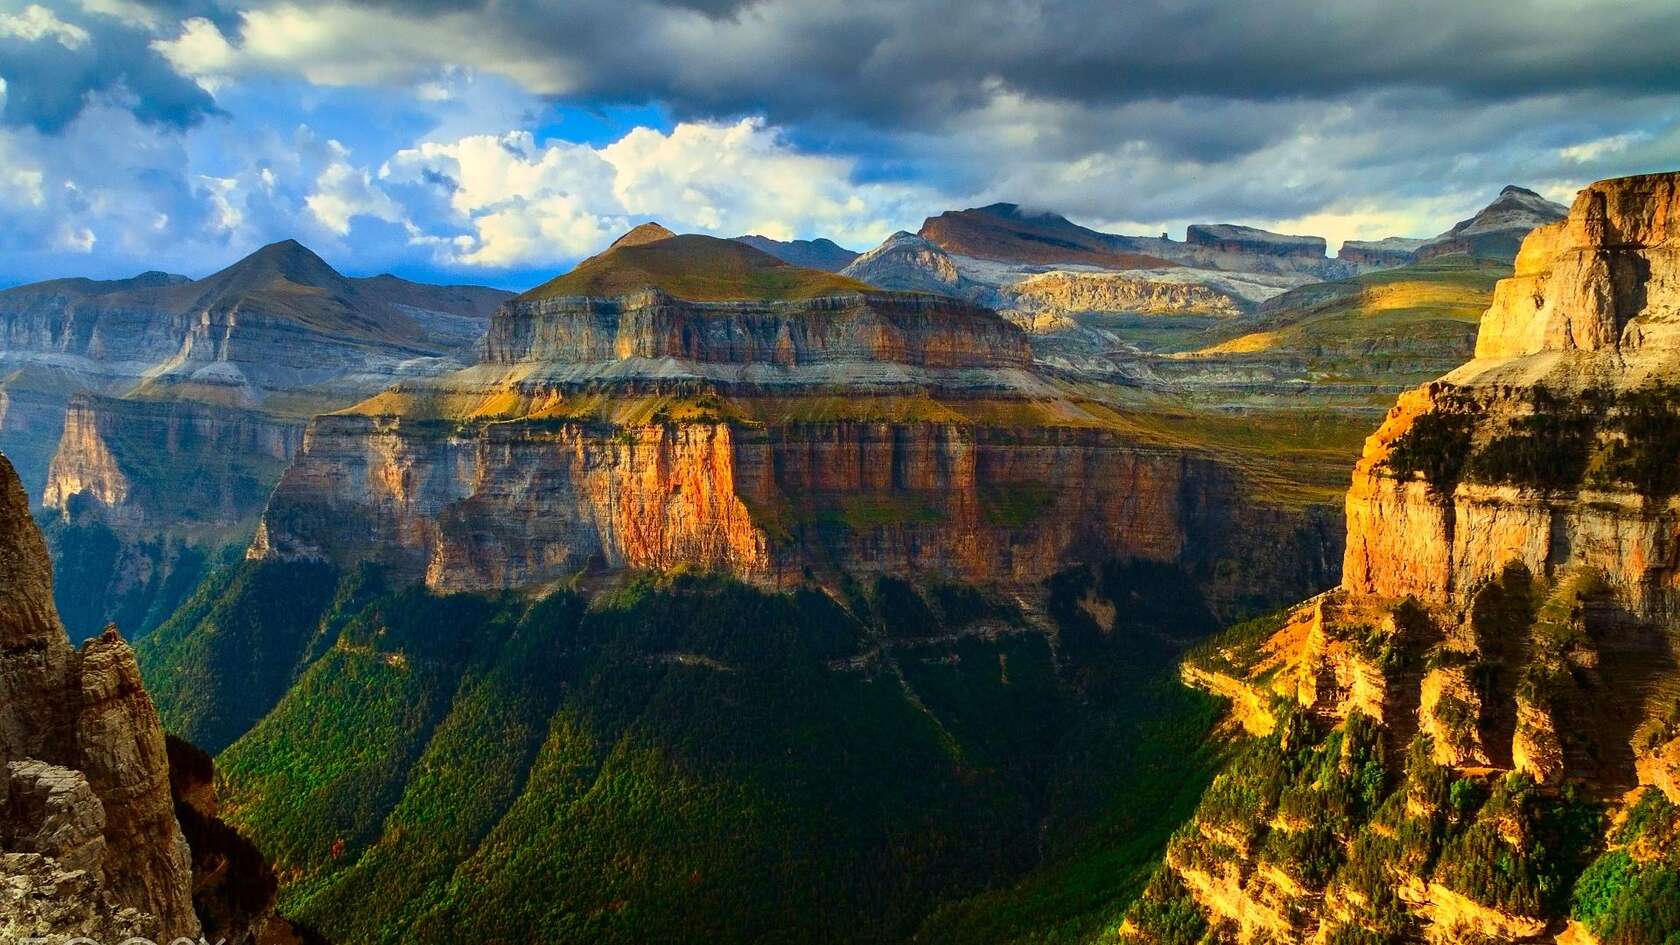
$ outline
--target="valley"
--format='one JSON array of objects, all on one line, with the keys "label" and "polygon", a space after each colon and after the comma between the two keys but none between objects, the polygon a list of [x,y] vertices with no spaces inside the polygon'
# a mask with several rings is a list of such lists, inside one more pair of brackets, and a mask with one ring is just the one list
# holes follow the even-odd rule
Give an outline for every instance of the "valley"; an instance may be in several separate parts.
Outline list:
[{"label": "valley", "polygon": [[[1667,652],[1663,430],[1670,403],[1626,378],[1662,375],[1667,184],[1585,191],[1569,221],[1520,187],[1439,239],[1348,245],[1230,225],[1192,225],[1184,239],[1116,236],[1006,204],[935,216],[861,254],[828,243],[682,235],[651,222],[522,295],[344,277],[296,243],[199,281],[0,292],[19,339],[13,397],[37,397],[0,443],[41,469],[29,492],[58,576],[55,611],[81,633],[115,620],[163,729],[214,758],[214,804],[176,814],[190,861],[228,834],[271,897],[257,910],[194,901],[200,921],[283,923],[300,941],[1435,942],[1563,929],[1569,887],[1609,855],[1599,821],[1616,797],[1600,785],[1672,784],[1656,706],[1594,714],[1595,694],[1669,684],[1647,667]],[[1514,809],[1524,830],[1563,832],[1493,899],[1483,897],[1483,858]],[[1418,869],[1388,845],[1443,790],[1461,810],[1429,828],[1424,860],[1400,900],[1375,898],[1383,870]],[[114,361],[96,341],[119,311],[122,331],[159,338],[154,362]]]}]

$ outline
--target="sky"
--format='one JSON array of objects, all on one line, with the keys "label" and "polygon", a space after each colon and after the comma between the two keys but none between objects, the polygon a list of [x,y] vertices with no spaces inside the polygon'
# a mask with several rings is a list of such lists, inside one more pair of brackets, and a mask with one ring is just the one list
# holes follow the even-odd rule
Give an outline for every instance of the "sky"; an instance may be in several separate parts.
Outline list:
[{"label": "sky", "polygon": [[115,278],[154,268],[202,277],[266,243],[295,237],[345,272],[525,288],[567,268],[633,225],[653,219],[681,232],[831,239],[860,251],[943,210],[1009,200],[1112,232],[1181,235],[1188,222],[1234,222],[1340,240],[1435,235],[1517,182],[1564,203],[1587,181],[1680,167],[1680,4],[1672,0],[1416,0],[1267,0],[338,0],[314,5],[263,0],[0,0],[0,285],[73,275]]}]

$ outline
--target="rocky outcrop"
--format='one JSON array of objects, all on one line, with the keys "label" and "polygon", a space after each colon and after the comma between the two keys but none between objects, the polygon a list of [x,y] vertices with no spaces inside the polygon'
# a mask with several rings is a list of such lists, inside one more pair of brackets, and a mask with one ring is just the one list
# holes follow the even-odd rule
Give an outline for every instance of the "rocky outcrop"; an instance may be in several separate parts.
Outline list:
[{"label": "rocky outcrop", "polygon": [[1680,408],[1666,385],[1680,352],[1673,326],[1680,309],[1680,195],[1674,174],[1601,182],[1581,191],[1568,220],[1536,230],[1525,242],[1514,277],[1501,283],[1481,326],[1476,359],[1436,383],[1405,394],[1366,447],[1348,497],[1349,541],[1343,583],[1357,592],[1447,602],[1460,599],[1514,560],[1548,577],[1571,567],[1589,567],[1603,574],[1636,616],[1655,620],[1676,612],[1678,532],[1662,420]]},{"label": "rocky outcrop", "polygon": [[273,911],[273,875],[260,857],[245,858],[238,867],[267,898],[246,896],[240,910],[221,910],[211,927],[200,920],[201,906],[219,901],[205,896],[204,850],[189,846],[177,809],[191,793],[179,787],[159,716],[143,686],[134,653],[112,626],[77,649],[71,646],[53,604],[51,566],[20,485],[8,462],[0,457],[0,934],[18,938],[88,936],[98,940],[144,939],[165,942],[211,932],[233,942],[278,945],[297,941],[296,931]]},{"label": "rocky outcrop", "polygon": [[1244,314],[1251,306],[1240,296],[1212,285],[1188,281],[1140,278],[1119,273],[1095,273],[1057,271],[1029,277],[1013,286],[1013,308],[1028,312],[1048,311],[1060,313],[1098,312],[1156,315],[1196,315],[1228,318]]},{"label": "rocky outcrop", "polygon": [[[201,927],[192,908],[190,854],[174,816],[161,723],[142,687],[134,654],[112,629],[74,651],[51,603],[51,573],[44,544],[29,517],[27,502],[9,464],[0,463],[0,626],[0,756],[8,778],[0,826],[6,857],[24,857],[14,862],[26,890],[14,887],[0,894],[30,900],[30,934],[107,934],[112,930],[139,929],[160,940],[196,935]],[[62,896],[71,901],[42,901]]]},{"label": "rocky outcrop", "polygon": [[1327,255],[1327,242],[1323,237],[1280,234],[1252,227],[1229,224],[1194,224],[1187,227],[1185,243],[1194,249],[1234,255],[1243,254],[1315,261],[1322,261]]},{"label": "rocky outcrop", "polygon": [[[1364,936],[1436,942],[1549,941],[1566,930],[1567,886],[1583,864],[1563,857],[1553,826],[1577,801],[1559,786],[1574,781],[1599,797],[1618,797],[1641,784],[1674,793],[1680,665],[1676,648],[1680,400],[1670,386],[1680,347],[1672,331],[1680,303],[1680,173],[1599,182],[1580,192],[1566,220],[1534,230],[1482,322],[1476,358],[1440,380],[1404,394],[1366,446],[1347,496],[1348,537],[1342,587],[1259,630],[1234,630],[1229,641],[1192,657],[1183,678],[1236,701],[1240,718],[1264,742],[1220,776],[1167,856],[1169,880],[1157,881],[1129,918],[1124,940],[1145,942],[1175,900],[1246,941],[1262,932],[1313,943]],[[1364,767],[1368,786],[1389,779],[1398,786],[1352,802],[1337,780]],[[1584,844],[1626,844],[1613,832]]]},{"label": "rocky outcrop", "polygon": [[[316,421],[302,454],[274,493],[251,556],[380,562],[405,578],[452,590],[533,585],[590,568],[669,568],[680,563],[724,570],[771,585],[801,581],[808,569],[931,574],[1013,584],[1032,583],[1077,561],[1130,556],[1202,567],[1239,554],[1240,522],[1275,533],[1290,531],[1286,513],[1243,508],[1236,476],[1212,459],[1148,447],[1100,430],[977,427],[925,422],[827,422],[766,426],[706,422],[609,428],[585,423],[428,424],[374,416],[336,416]],[[1272,579],[1291,567],[1311,569],[1317,540],[1305,534]]]},{"label": "rocky outcrop", "polygon": [[842,275],[891,291],[923,292],[969,299],[983,287],[963,276],[949,253],[939,245],[918,235],[900,231],[891,236],[879,246],[861,255],[840,271]]}]

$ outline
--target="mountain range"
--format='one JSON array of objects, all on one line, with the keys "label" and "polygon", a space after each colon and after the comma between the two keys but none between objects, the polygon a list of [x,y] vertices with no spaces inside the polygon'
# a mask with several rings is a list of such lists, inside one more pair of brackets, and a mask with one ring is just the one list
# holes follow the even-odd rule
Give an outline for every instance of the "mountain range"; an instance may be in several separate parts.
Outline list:
[{"label": "mountain range", "polygon": [[[67,668],[57,688],[109,660],[127,677],[119,737],[144,746],[148,834],[119,830],[126,794],[100,781],[99,756],[17,733],[60,728],[36,697],[0,703],[0,752],[16,797],[60,783],[81,827],[30,848],[44,828],[0,803],[0,856],[29,855],[30,890],[81,866],[91,908],[32,891],[34,928],[90,928],[126,907],[240,940],[907,942],[1485,941],[1672,929],[1639,908],[1675,876],[1672,585],[1671,325],[1676,176],[1594,184],[1567,215],[1516,188],[1439,239],[1343,246],[1231,225],[1193,225],[1184,240],[1108,235],[1009,204],[945,213],[868,251],[635,227],[599,254],[523,294],[344,277],[297,243],[276,244],[211,277],[45,283],[0,293],[9,375],[0,449],[40,459],[38,537],[20,484],[0,501],[1,562],[26,571],[0,625]],[[0,692],[36,692],[34,671],[7,646]],[[132,655],[113,630],[71,657],[66,637],[115,620],[135,639]],[[123,858],[168,847],[172,860],[130,869]]]}]

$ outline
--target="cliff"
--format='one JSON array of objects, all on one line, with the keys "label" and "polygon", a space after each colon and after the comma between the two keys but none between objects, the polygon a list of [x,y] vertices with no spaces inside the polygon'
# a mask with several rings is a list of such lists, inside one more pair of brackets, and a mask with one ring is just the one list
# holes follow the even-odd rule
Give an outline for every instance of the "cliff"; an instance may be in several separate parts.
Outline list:
[{"label": "cliff", "polygon": [[[134,654],[112,626],[77,649],[71,647],[53,602],[52,571],[45,544],[30,517],[27,500],[9,463],[0,457],[0,772],[0,932],[20,939],[40,936],[141,937],[161,942],[213,933],[232,941],[285,945],[299,940],[297,931],[274,913],[273,876],[259,856],[232,865],[190,845],[177,814],[181,798],[160,718],[143,686]],[[220,890],[237,885],[267,889],[267,895],[230,897]],[[216,915],[214,923],[201,922],[200,910]],[[220,878],[207,885],[206,871]]]},{"label": "cliff", "polygon": [[302,443],[302,423],[258,412],[187,402],[122,400],[81,393],[69,402],[61,435],[42,494],[42,505],[67,517],[78,502],[82,513],[97,510],[104,522],[121,527],[147,526],[151,535],[174,529],[218,534],[247,523],[260,512],[274,483]]},{"label": "cliff", "polygon": [[1351,265],[1361,272],[1403,266],[1413,261],[1416,251],[1429,241],[1399,237],[1388,237],[1381,240],[1371,241],[1349,240],[1344,242],[1338,251],[1336,259]]},{"label": "cliff", "polygon": [[0,846],[10,879],[0,888],[0,922],[21,934],[145,934],[162,939],[197,935],[201,928],[192,907],[190,853],[174,816],[161,723],[142,687],[133,653],[113,630],[72,649],[52,603],[51,570],[45,546],[29,517],[26,497],[8,462],[0,462],[0,655],[0,761],[7,775],[0,816]]},{"label": "cliff", "polygon": [[1214,459],[1142,444],[1100,429],[1012,427],[926,422],[838,421],[762,425],[697,422],[608,427],[582,422],[439,425],[380,416],[336,416],[313,424],[303,453],[277,489],[251,550],[251,556],[381,562],[401,578],[453,590],[535,585],[591,568],[667,569],[681,563],[721,570],[771,585],[797,583],[809,568],[850,573],[930,574],[975,581],[1030,585],[1075,562],[1136,557],[1202,568],[1245,554],[1243,526],[1262,528],[1294,546],[1255,580],[1280,582],[1289,569],[1322,574],[1316,532],[1281,510],[1245,509],[1237,476]]},{"label": "cliff", "polygon": [[1672,855],[1680,693],[1674,549],[1680,545],[1680,401],[1668,384],[1679,348],[1671,329],[1680,306],[1680,173],[1602,181],[1581,191],[1567,219],[1532,232],[1482,320],[1475,359],[1436,382],[1405,393],[1366,445],[1346,500],[1348,537],[1341,588],[1271,620],[1237,627],[1186,661],[1185,681],[1233,699],[1250,737],[1170,846],[1165,866],[1126,919],[1124,941],[1158,941],[1170,918],[1243,941],[1583,941],[1660,941],[1680,930],[1680,921],[1649,911],[1663,883],[1680,882],[1680,859]]},{"label": "cliff", "polygon": [[1405,395],[1367,445],[1348,497],[1349,541],[1343,581],[1350,590],[1444,602],[1458,601],[1513,560],[1547,578],[1582,566],[1600,572],[1637,617],[1664,620],[1676,612],[1674,451],[1667,420],[1680,406],[1668,381],[1680,353],[1673,327],[1680,304],[1680,201],[1672,174],[1597,183],[1581,192],[1567,220],[1538,229],[1525,242],[1513,277],[1501,283],[1481,324],[1475,359],[1434,384]]},{"label": "cliff", "polygon": [[854,293],[783,302],[760,301],[698,302],[677,299],[655,289],[608,298],[566,297],[515,300],[497,311],[483,344],[483,362],[503,364],[534,362],[600,363],[636,359],[676,359],[695,364],[737,365],[760,364],[784,368],[866,362],[944,369],[1026,368],[1031,356],[1022,335],[988,311],[948,299],[904,294]]}]

